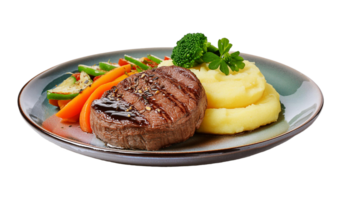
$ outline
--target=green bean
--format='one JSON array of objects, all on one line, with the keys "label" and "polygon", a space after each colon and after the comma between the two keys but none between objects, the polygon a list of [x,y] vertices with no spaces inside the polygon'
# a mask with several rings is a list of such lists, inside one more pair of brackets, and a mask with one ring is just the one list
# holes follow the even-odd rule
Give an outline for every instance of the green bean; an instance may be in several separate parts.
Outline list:
[{"label": "green bean", "polygon": [[125,61],[126,60],[133,63],[134,64],[138,66],[142,69],[144,70],[148,70],[149,68],[148,66],[137,60],[130,56],[126,55],[123,57],[125,57]]},{"label": "green bean", "polygon": [[164,60],[162,60],[159,58],[153,55],[149,54],[148,53],[147,58],[148,58],[153,61],[157,63],[158,64],[159,64]]}]

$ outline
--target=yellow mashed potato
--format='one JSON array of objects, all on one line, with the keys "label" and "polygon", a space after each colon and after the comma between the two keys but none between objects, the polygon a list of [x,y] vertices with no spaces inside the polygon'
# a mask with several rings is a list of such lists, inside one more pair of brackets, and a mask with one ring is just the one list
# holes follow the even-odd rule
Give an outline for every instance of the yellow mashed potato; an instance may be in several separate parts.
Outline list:
[{"label": "yellow mashed potato", "polygon": [[[277,121],[279,113],[281,109],[278,93],[271,85],[267,84],[264,76],[254,62],[244,61],[246,67],[238,72],[234,72],[230,71],[230,74],[226,76],[219,69],[211,71],[206,63],[190,69],[198,78],[201,82],[206,92],[208,103],[208,108],[206,111],[201,127],[197,130],[198,132],[216,134],[233,134],[245,131],[253,130],[261,126]],[[159,66],[169,66],[173,65],[172,60],[162,62]]]},{"label": "yellow mashed potato", "polygon": [[254,62],[244,61],[245,65],[244,69],[243,69],[238,72],[234,72],[230,71],[230,74],[226,76],[219,69],[215,70],[210,70],[205,63],[199,66],[190,69],[198,78],[201,82],[206,91],[208,102],[208,108],[234,108],[245,107],[255,102],[261,98],[265,89],[266,80],[260,71],[256,66]]},{"label": "yellow mashed potato", "polygon": [[266,84],[265,90],[262,97],[256,102],[244,108],[237,108],[233,109],[221,108],[217,109],[215,108],[211,108],[207,109],[201,126],[198,131],[199,132],[215,134],[232,134],[242,132],[242,131],[253,130],[263,125],[276,121],[281,108],[279,99],[279,95],[276,91],[270,84]]}]

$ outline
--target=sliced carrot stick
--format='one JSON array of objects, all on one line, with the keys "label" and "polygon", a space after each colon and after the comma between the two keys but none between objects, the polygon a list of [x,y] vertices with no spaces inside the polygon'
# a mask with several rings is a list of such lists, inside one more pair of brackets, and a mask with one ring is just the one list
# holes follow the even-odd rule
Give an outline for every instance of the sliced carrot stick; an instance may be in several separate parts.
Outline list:
[{"label": "sliced carrot stick", "polygon": [[[61,109],[62,109],[72,100],[56,100],[57,102],[57,106]],[[77,115],[71,118],[63,119],[62,118],[61,122],[78,122],[79,120],[79,115]]]},{"label": "sliced carrot stick", "polygon": [[[93,92],[85,103],[81,111],[80,116],[79,122],[80,124],[80,128],[84,131],[90,133],[92,133],[92,131],[90,123],[90,118],[91,108],[92,102],[96,99],[100,99],[104,92],[109,90],[114,86],[119,85],[117,84],[129,76],[125,75],[122,75],[114,81],[109,83],[104,84],[99,87]],[[135,74],[133,73],[127,73],[130,75]]]},{"label": "sliced carrot stick", "polygon": [[131,68],[131,66],[129,65],[125,65],[118,68],[116,68],[108,72],[104,75],[91,84],[91,86],[82,91],[82,92],[68,103],[64,108],[59,111],[56,115],[57,116],[64,119],[71,118],[77,115],[79,115],[86,101],[93,92],[96,89],[100,86],[109,82],[113,81],[117,78],[124,74],[126,72],[130,72]]},{"label": "sliced carrot stick", "polygon": [[72,100],[68,99],[70,100],[57,100],[58,107],[61,109],[62,109]]}]

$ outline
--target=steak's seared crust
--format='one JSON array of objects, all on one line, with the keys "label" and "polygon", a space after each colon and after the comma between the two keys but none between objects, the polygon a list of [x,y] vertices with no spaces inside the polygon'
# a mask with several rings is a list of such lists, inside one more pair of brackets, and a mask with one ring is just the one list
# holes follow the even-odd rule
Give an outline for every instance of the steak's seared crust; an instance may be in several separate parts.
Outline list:
[{"label": "steak's seared crust", "polygon": [[193,136],[195,129],[198,129],[203,119],[207,104],[207,100],[204,88],[194,74],[189,70],[175,66],[163,67],[132,75],[104,94],[102,98],[93,102],[90,117],[92,130],[101,140],[111,145],[119,148],[157,150],[175,143],[184,141]]}]

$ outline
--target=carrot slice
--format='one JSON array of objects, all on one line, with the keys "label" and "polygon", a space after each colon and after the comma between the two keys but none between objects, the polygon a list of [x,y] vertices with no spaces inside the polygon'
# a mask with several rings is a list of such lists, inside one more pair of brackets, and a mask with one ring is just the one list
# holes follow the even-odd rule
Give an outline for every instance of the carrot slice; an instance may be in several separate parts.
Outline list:
[{"label": "carrot slice", "polygon": [[[72,100],[56,100],[58,105],[57,106],[61,109],[62,109]],[[77,115],[71,118],[63,119],[61,119],[61,122],[78,122],[79,120],[79,115]]]},{"label": "carrot slice", "polygon": [[[90,123],[90,119],[91,107],[92,103],[95,99],[99,99],[104,93],[104,92],[109,90],[114,86],[119,85],[117,84],[129,76],[125,75],[122,75],[114,81],[109,83],[104,84],[99,87],[93,92],[85,103],[81,111],[79,121],[81,129],[86,132],[91,133],[92,133],[92,131]],[[133,73],[129,73],[129,75],[135,74]]]},{"label": "carrot slice", "polygon": [[91,84],[91,86],[82,91],[80,94],[73,99],[62,109],[57,113],[56,112],[56,116],[64,119],[71,118],[77,115],[79,115],[86,101],[89,97],[94,91],[96,89],[100,86],[109,82],[113,81],[117,78],[124,74],[126,72],[130,72],[131,68],[131,66],[129,65],[125,65],[118,68],[116,68],[108,72],[104,75]]}]

